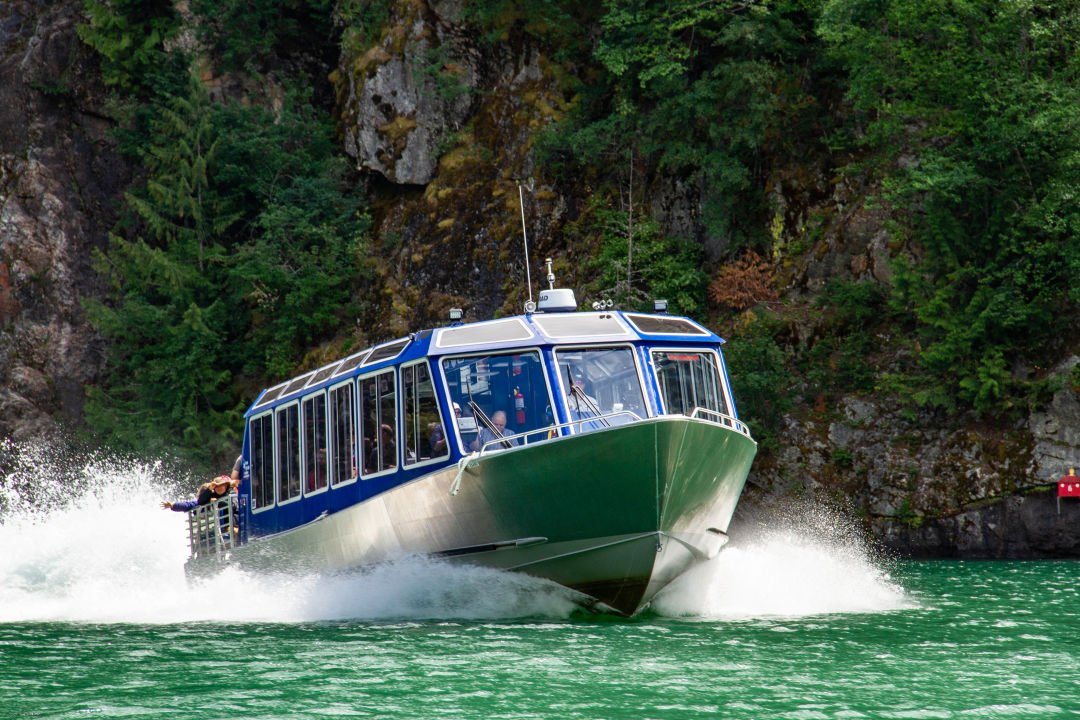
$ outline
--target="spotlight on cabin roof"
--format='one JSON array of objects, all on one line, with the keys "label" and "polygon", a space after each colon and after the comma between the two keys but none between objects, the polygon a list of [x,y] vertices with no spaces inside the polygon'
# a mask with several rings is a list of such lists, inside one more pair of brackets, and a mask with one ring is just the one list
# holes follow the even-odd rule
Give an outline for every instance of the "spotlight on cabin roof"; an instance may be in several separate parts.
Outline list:
[{"label": "spotlight on cabin roof", "polygon": [[668,304],[666,299],[654,299],[654,311],[658,314],[667,314],[667,310]]},{"label": "spotlight on cabin roof", "polygon": [[463,311],[459,308],[451,308],[448,313],[450,322],[453,324],[461,324],[463,316]]}]

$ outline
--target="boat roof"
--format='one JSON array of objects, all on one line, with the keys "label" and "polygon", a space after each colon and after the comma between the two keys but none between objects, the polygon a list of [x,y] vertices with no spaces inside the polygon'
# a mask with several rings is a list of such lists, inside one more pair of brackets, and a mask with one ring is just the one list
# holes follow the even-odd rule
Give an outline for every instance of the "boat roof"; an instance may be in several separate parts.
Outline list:
[{"label": "boat roof", "polygon": [[363,350],[265,389],[248,410],[245,417],[262,412],[270,406],[292,396],[306,395],[314,390],[340,382],[350,376],[426,357],[552,345],[573,345],[640,341],[715,344],[724,343],[723,339],[689,318],[670,315],[607,310],[594,312],[541,312],[471,323],[460,323],[432,330],[426,330]]}]

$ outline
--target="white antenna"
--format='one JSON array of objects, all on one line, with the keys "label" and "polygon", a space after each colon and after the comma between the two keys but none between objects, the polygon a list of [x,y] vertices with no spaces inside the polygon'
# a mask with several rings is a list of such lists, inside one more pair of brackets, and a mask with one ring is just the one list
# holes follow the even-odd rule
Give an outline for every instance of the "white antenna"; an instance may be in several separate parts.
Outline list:
[{"label": "white antenna", "polygon": [[525,306],[526,313],[532,313],[535,309],[535,304],[532,299],[531,276],[528,253],[528,245],[524,209],[522,185],[518,183],[519,195],[519,202],[521,213],[523,232],[525,254],[528,294],[529,298]]}]

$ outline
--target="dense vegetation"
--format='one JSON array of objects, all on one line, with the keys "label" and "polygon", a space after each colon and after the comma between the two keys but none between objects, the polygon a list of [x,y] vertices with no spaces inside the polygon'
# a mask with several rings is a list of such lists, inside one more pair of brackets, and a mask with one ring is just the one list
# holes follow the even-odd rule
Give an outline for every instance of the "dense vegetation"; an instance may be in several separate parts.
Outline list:
[{"label": "dense vegetation", "polygon": [[[682,311],[702,315],[735,332],[728,351],[743,412],[767,441],[796,399],[812,405],[826,392],[888,392],[914,409],[1003,416],[1036,400],[1046,378],[1037,371],[1074,323],[1080,300],[1080,244],[1076,243],[1080,160],[1080,11],[1070,2],[859,0],[608,0],[601,2],[486,0],[467,4],[465,18],[488,44],[526,37],[563,65],[572,107],[536,143],[539,171],[590,203],[578,223],[601,242],[590,270],[594,288],[610,292],[625,306],[664,294]],[[115,88],[123,148],[144,161],[147,177],[127,195],[129,210],[98,265],[110,280],[111,296],[90,310],[112,344],[110,380],[91,392],[90,424],[135,447],[160,442],[208,456],[235,442],[239,414],[255,386],[281,377],[313,347],[338,336],[364,309],[358,304],[375,259],[361,186],[342,161],[330,118],[332,110],[304,92],[303,64],[286,61],[304,48],[326,41],[365,48],[390,16],[382,4],[355,0],[257,0],[190,3],[203,43],[218,69],[271,74],[280,102],[256,95],[251,106],[209,101],[206,88],[188,72],[195,62],[172,42],[182,22],[168,1],[88,0],[83,39],[101,54],[105,81]],[[888,216],[893,279],[890,285],[839,279],[824,288],[808,311],[819,318],[812,341],[791,342],[787,313],[757,258],[779,268],[812,249],[823,229],[791,226],[765,191],[781,168],[803,158],[855,190],[843,200],[863,203]],[[703,206],[702,231],[723,258],[710,267],[697,239],[665,236],[643,199],[663,178],[697,189]],[[882,351],[880,338],[892,338],[886,370],[866,361]]]},{"label": "dense vegetation", "polygon": [[[125,121],[120,132],[121,146],[141,160],[146,178],[126,195],[128,209],[96,264],[111,288],[106,302],[87,302],[90,318],[111,339],[110,374],[104,386],[89,389],[87,422],[114,444],[144,451],[163,447],[201,461],[223,457],[238,446],[243,410],[266,380],[288,376],[303,355],[364,313],[359,291],[371,270],[367,250],[370,221],[359,185],[338,151],[330,113],[315,106],[299,79],[283,75],[275,80],[277,109],[270,109],[270,97],[257,97],[258,103],[211,102],[206,87],[189,72],[191,60],[178,51],[167,53],[160,41],[143,61],[121,63],[111,70],[117,85],[128,89]],[[97,48],[129,44],[127,23],[91,24],[83,37]],[[277,34],[269,33],[250,52],[270,50],[295,23],[283,20]],[[224,11],[236,11],[236,23],[251,21],[239,4],[226,4]]]}]

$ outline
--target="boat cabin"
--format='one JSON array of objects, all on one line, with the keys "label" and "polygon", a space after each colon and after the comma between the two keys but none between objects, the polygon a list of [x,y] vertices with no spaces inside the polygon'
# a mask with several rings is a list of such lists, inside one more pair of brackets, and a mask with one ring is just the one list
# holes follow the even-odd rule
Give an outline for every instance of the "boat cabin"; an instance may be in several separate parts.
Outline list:
[{"label": "boat cabin", "polygon": [[667,414],[692,415],[749,434],[736,415],[721,350],[722,339],[689,319],[661,314],[601,311],[597,312],[543,312],[424,331],[359,352],[265,390],[246,413],[243,480],[240,495],[240,542],[297,527],[454,464],[470,454],[500,452]]}]

